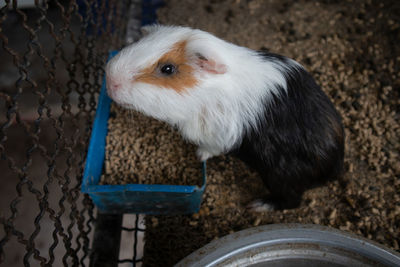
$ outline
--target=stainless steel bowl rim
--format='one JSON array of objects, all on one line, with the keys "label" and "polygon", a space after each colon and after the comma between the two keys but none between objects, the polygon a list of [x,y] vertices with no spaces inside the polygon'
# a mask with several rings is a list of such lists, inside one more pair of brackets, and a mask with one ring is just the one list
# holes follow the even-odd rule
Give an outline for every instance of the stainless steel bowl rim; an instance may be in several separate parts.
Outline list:
[{"label": "stainless steel bowl rim", "polygon": [[378,262],[383,266],[400,266],[400,254],[377,243],[351,233],[324,226],[308,224],[271,224],[247,229],[231,234],[219,239],[215,240],[194,252],[175,265],[180,267],[187,266],[193,267],[214,266],[220,266],[229,259],[247,251],[257,250],[262,247],[268,247],[281,244],[311,244],[320,245],[328,248],[337,249]]}]

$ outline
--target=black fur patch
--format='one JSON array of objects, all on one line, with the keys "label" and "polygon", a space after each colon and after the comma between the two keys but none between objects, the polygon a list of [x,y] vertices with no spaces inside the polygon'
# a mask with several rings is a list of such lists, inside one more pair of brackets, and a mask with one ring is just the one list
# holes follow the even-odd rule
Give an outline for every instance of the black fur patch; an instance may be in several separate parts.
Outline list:
[{"label": "black fur patch", "polygon": [[264,111],[258,122],[258,127],[250,129],[245,136],[241,145],[234,153],[252,167],[259,171],[265,184],[271,192],[268,200],[273,201],[278,208],[294,208],[300,204],[302,194],[307,189],[324,183],[341,175],[343,167],[344,147],[344,132],[340,116],[329,99],[306,70],[294,64],[285,57],[265,52],[259,52],[266,60],[278,62],[288,68],[284,73],[287,83],[287,90],[278,87],[282,92],[279,96],[275,95],[271,98],[265,99]]}]

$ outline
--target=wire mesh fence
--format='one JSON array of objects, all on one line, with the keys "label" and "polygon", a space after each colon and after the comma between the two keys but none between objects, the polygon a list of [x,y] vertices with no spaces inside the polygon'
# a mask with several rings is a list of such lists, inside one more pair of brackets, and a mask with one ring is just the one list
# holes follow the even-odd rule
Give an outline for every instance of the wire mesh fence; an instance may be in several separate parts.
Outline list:
[{"label": "wire mesh fence", "polygon": [[94,207],[88,196],[80,193],[80,187],[87,146],[102,80],[104,64],[109,50],[121,48],[125,41],[126,26],[129,15],[130,1],[101,0],[72,1],[31,1],[30,7],[19,5],[17,1],[2,1],[0,12],[0,141],[0,209],[0,264],[7,266],[62,266],[88,266],[89,262],[95,217]]},{"label": "wire mesh fence", "polygon": [[125,266],[136,266],[143,262],[143,236],[145,231],[144,224],[144,216],[137,215],[131,216],[133,215],[125,215],[126,217],[122,224],[122,231],[121,236],[122,238],[121,243],[121,247],[125,243],[127,248],[129,248],[129,252],[120,251],[118,260],[119,266],[125,264]]}]

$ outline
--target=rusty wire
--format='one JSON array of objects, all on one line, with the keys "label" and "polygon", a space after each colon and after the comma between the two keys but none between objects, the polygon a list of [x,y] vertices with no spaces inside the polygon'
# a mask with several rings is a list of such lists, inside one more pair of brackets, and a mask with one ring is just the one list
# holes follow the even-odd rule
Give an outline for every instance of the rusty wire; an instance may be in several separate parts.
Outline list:
[{"label": "rusty wire", "polygon": [[[87,147],[104,71],[103,67],[109,50],[118,48],[123,44],[130,1],[99,1],[95,0],[75,1],[35,1],[35,5],[29,10],[19,8],[17,1],[6,0],[0,10],[0,52],[12,60],[12,66],[18,74],[13,86],[4,89],[0,79],[0,100],[6,113],[0,116],[0,162],[16,183],[14,197],[6,200],[8,204],[8,216],[0,213],[0,223],[3,229],[0,238],[0,263],[7,263],[10,257],[6,252],[11,241],[16,240],[24,254],[19,264],[27,266],[53,266],[58,260],[65,266],[86,266],[90,251],[90,235],[93,229],[94,215],[94,207],[88,196],[80,193],[80,188]],[[31,231],[21,230],[16,224],[22,217],[19,203],[30,196],[34,196],[35,203],[29,203],[40,211],[28,222],[34,225]],[[16,19],[27,38],[24,51],[15,48],[5,28],[12,18]],[[18,127],[23,132],[24,138],[29,144],[24,150],[23,154],[11,155],[8,141],[13,127]],[[22,97],[30,91],[38,101],[35,105],[36,112],[32,121],[25,120]],[[37,182],[37,177],[31,172],[35,156],[47,165],[44,173],[46,178],[43,183]],[[37,242],[39,236],[47,232],[51,233],[52,241],[40,249]],[[40,67],[45,76],[45,80],[36,77],[32,66],[34,61],[40,61]],[[43,128],[49,124],[55,137],[51,140],[43,140]],[[61,193],[55,206],[50,200],[53,196],[51,189],[56,185]],[[52,229],[42,229],[43,218],[49,218],[52,223]],[[54,94],[60,99],[57,110],[49,102]],[[45,43],[39,38],[44,31],[52,40],[51,44]],[[65,81],[59,79],[60,74],[64,74],[68,77]],[[64,254],[57,254],[61,247]],[[50,16],[50,10],[58,17]],[[52,146],[44,145],[47,141]]]}]

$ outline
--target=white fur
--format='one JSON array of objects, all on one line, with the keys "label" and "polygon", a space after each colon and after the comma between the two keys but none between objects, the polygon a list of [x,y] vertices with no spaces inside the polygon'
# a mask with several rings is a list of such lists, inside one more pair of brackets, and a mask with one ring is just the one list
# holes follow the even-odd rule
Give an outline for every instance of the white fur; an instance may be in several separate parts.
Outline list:
[{"label": "white fur", "polygon": [[274,204],[269,202],[265,202],[265,200],[259,199],[253,201],[246,206],[248,210],[259,213],[266,212],[268,212],[276,210],[276,208]]},{"label": "white fur", "polygon": [[[138,42],[125,48],[108,63],[106,71],[107,76],[121,83],[122,88],[114,92],[109,92],[110,96],[118,103],[128,108],[135,109],[155,118],[166,122],[177,127],[185,138],[199,146],[198,154],[201,160],[227,152],[231,150],[240,143],[246,130],[251,126],[256,127],[260,115],[263,111],[263,100],[270,97],[271,93],[280,94],[278,86],[286,90],[285,67],[277,62],[265,60],[253,50],[231,44],[203,31],[182,27],[160,26],[146,27],[147,35]],[[141,70],[153,64],[175,44],[183,40],[187,40],[186,53],[190,63],[195,70],[194,74],[199,82],[194,88],[189,88],[180,93],[168,88],[160,88],[153,85],[142,83],[136,83],[132,85],[135,75],[139,75]],[[226,67],[226,72],[222,74],[215,74],[206,72],[196,65],[195,57],[198,53]]]}]

